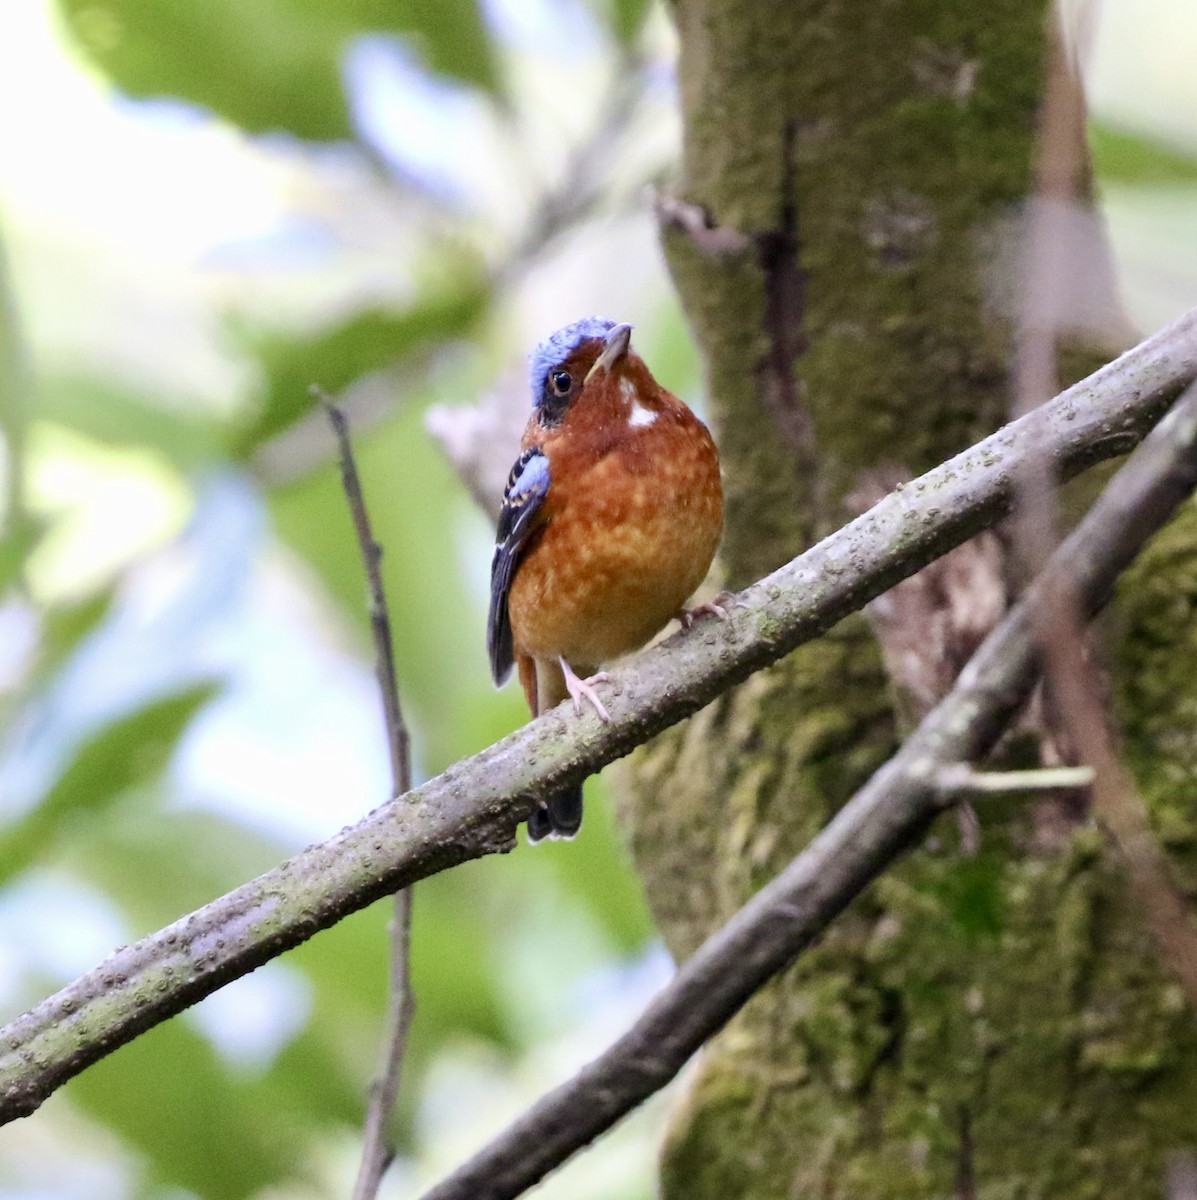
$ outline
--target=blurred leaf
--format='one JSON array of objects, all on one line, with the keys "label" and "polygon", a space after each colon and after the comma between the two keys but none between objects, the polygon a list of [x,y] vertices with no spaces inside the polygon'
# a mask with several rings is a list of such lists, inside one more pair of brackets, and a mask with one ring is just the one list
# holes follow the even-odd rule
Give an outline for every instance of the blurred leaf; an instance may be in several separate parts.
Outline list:
[{"label": "blurred leaf", "polygon": [[213,110],[253,133],[284,129],[306,139],[331,140],[352,135],[341,79],[341,58],[351,38],[370,32],[407,35],[432,69],[493,91],[499,90],[495,58],[476,0],[271,0],[208,0],[192,4],[171,0],[59,0],[68,23],[83,49],[123,90],[137,97],[175,96]]},{"label": "blurred leaf", "polygon": [[25,564],[46,528],[36,519],[19,514],[20,518],[16,528],[5,530],[0,542],[0,597],[22,577]]},{"label": "blurred leaf", "polygon": [[[329,1114],[357,1125],[362,1121],[369,1080],[375,1071],[387,1000],[391,945],[388,929],[393,904],[389,898],[341,922],[288,954],[286,962],[304,971],[313,987],[313,1006],[308,1029],[281,1053],[272,1071],[299,1080],[324,1063],[335,1063],[339,1074],[321,1082]],[[476,898],[453,871],[417,884],[413,926],[412,978],[417,1004],[404,1067],[402,1098],[405,1109],[419,1091],[418,1079],[434,1055],[446,1044],[464,1037],[491,1042],[509,1049],[512,1044],[495,978],[494,934],[479,920]]]},{"label": "blurred leaf", "polygon": [[240,1080],[213,1050],[207,1040],[187,1021],[174,1020],[151,1029],[72,1080],[65,1090],[71,1101],[143,1153],[158,1182],[184,1188],[205,1200],[241,1200],[300,1172],[302,1144],[275,1110],[261,1103],[254,1080]]},{"label": "blurred leaf", "polygon": [[643,25],[649,6],[649,0],[605,0],[603,6],[609,24],[618,41],[625,47],[634,43]]},{"label": "blurred leaf", "polygon": [[[363,915],[352,917],[286,956],[285,964],[302,972],[313,989],[312,1013],[304,1029],[281,1050],[277,1058],[257,1084],[265,1111],[287,1113],[304,1125],[361,1122],[375,1033],[381,1021],[385,985],[374,978],[385,969],[385,932],[379,907],[370,910],[369,929],[361,930]],[[132,929],[152,931],[280,863],[293,848],[244,824],[203,810],[157,810],[150,821],[143,810],[120,810],[111,814],[85,845],[73,848],[66,865],[98,887],[121,907]],[[219,1106],[225,1102],[218,1094],[211,1101]]]},{"label": "blurred leaf", "polygon": [[72,819],[83,813],[96,814],[108,808],[130,788],[158,777],[195,712],[214,694],[215,685],[203,684],[154,701],[106,726],[83,743],[52,788],[36,807],[7,829],[0,841],[0,884],[8,881],[46,851]]},{"label": "blurred leaf", "polygon": [[200,906],[280,863],[293,848],[240,822],[208,812],[192,810],[156,810],[150,820],[143,808],[130,808],[112,812],[84,847],[72,851],[70,866],[110,895],[125,911],[133,928],[155,929]]},{"label": "blurred leaf", "polygon": [[[284,1101],[295,1112],[303,1105],[311,1117],[358,1126],[362,1123],[369,1081],[375,1069],[386,1001],[389,902],[381,902],[362,912],[356,913],[288,953],[284,962],[303,973],[311,987],[312,1009],[303,1034],[283,1048],[270,1071],[282,1091],[298,1089],[304,1094]],[[421,1021],[424,1015],[422,998],[418,998]]]},{"label": "blurred leaf", "polygon": [[1141,186],[1162,185],[1197,185],[1197,152],[1188,152],[1141,135],[1095,123],[1089,126],[1089,138],[1097,174],[1102,182]]},{"label": "blurred leaf", "polygon": [[269,335],[252,338],[250,348],[259,359],[268,384],[261,408],[238,435],[234,452],[243,456],[299,419],[312,414],[316,407],[308,389],[314,384],[335,395],[359,377],[390,365],[421,348],[430,348],[461,335],[480,314],[484,298],[481,290],[468,289],[426,299],[404,312],[375,310],[359,313],[341,325],[311,337]]},{"label": "blurred leaf", "polygon": [[592,780],[586,785],[586,814],[581,833],[574,841],[555,844],[551,855],[538,855],[530,865],[553,876],[558,887],[584,904],[621,952],[627,953],[640,950],[654,931],[640,879],[632,868],[631,860],[621,845],[615,819],[614,799],[604,781]]},{"label": "blurred leaf", "polygon": [[190,412],[130,392],[103,380],[80,376],[57,376],[43,381],[38,388],[38,415],[107,445],[147,447],[156,451],[184,470],[207,463],[219,454],[221,447],[218,425]]},{"label": "blurred leaf", "polygon": [[[504,1045],[512,1044],[494,979],[496,932],[479,919],[485,905],[479,884],[485,884],[486,873],[473,863],[420,882],[415,893],[413,909],[412,974],[419,1015],[418,1041],[428,1048],[463,1033]],[[378,953],[385,955],[390,948],[381,946]]]},{"label": "blurred leaf", "polygon": [[37,657],[31,682],[44,682],[59,669],[80,643],[103,622],[110,612],[115,594],[116,584],[112,584],[79,600],[53,605],[43,611]]},{"label": "blurred leaf", "polygon": [[160,774],[192,717],[216,692],[217,684],[203,683],[153,701],[110,724],[84,743],[44,801],[43,806],[95,807],[139,784],[151,780]]}]

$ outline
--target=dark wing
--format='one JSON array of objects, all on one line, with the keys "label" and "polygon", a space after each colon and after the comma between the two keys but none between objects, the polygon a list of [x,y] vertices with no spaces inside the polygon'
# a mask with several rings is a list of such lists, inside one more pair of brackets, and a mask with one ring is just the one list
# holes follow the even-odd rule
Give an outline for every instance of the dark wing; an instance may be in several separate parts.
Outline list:
[{"label": "dark wing", "polygon": [[521,453],[510,473],[499,518],[494,556],[492,562],[491,596],[487,632],[488,650],[493,679],[498,686],[505,681],[513,665],[513,642],[508,609],[508,595],[522,549],[537,525],[536,516],[549,490],[550,476],[548,459],[539,448],[529,448]]}]

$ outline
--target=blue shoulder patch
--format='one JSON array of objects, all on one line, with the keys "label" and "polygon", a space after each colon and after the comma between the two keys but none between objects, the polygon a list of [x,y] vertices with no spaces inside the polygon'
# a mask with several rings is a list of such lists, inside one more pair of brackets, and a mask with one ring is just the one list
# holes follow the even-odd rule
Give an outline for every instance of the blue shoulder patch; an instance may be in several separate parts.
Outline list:
[{"label": "blue shoulder patch", "polygon": [[526,500],[532,494],[538,493],[542,495],[547,491],[549,480],[549,459],[540,451],[529,455],[520,456],[527,459],[519,473],[510,484],[505,495],[506,502],[514,505]]},{"label": "blue shoulder patch", "polygon": [[543,397],[547,375],[551,368],[563,361],[584,341],[591,338],[602,338],[615,326],[616,322],[595,316],[579,320],[556,331],[538,345],[532,353],[530,361],[530,378],[533,408],[538,407]]}]

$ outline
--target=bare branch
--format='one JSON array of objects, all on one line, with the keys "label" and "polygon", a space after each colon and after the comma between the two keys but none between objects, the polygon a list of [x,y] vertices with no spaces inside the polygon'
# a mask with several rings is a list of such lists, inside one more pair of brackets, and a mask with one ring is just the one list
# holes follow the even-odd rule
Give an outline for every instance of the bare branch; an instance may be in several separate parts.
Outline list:
[{"label": "bare branch", "polygon": [[[1036,626],[1051,687],[1052,704],[1060,714],[1078,758],[1091,766],[1095,774],[1091,789],[1094,814],[1126,865],[1133,894],[1142,906],[1165,965],[1179,979],[1191,1007],[1197,1011],[1197,935],[1183,894],[1172,878],[1170,863],[1153,831],[1147,809],[1131,775],[1114,748],[1103,703],[1104,692],[1092,662],[1087,657],[1077,611],[1078,601],[1064,580],[1044,597],[1043,607],[1036,615]],[[1197,390],[1191,389],[1187,397],[1190,403]]]},{"label": "bare branch", "polygon": [[949,800],[938,785],[946,765],[980,758],[991,749],[1030,694],[1038,674],[1032,616],[1047,593],[1067,585],[1090,616],[1102,605],[1118,575],[1197,484],[1197,390],[1195,386],[1129,461],[1023,599],[997,627],[963,671],[951,693],[927,717],[899,752],[853,797],[811,844],[690,957],[629,1031],[570,1080],[542,1098],[486,1148],[425,1195],[424,1200],[513,1200],[664,1085],[766,982],[788,966],[870,882],[914,844]]},{"label": "bare branch", "polygon": [[572,784],[706,705],[721,692],[816,636],[937,556],[1003,516],[1012,504],[1015,469],[1032,445],[1046,449],[1055,468],[1065,477],[1131,448],[1159,418],[1179,390],[1197,375],[1197,310],[1026,417],[894,492],[836,533],[740,594],[726,621],[709,620],[646,650],[614,672],[603,696],[613,719],[608,725],[563,705],[336,835],[125,949],[0,1029],[0,1122],[30,1113],[64,1081],[145,1030],[369,903],[458,862],[513,848],[516,827],[542,797]]},{"label": "bare branch", "polygon": [[723,258],[747,252],[752,244],[749,238],[734,228],[716,226],[706,212],[698,206],[663,192],[658,192],[654,197],[654,211],[661,229],[678,228],[706,255],[713,258]]},{"label": "bare branch", "polygon": [[1024,791],[1071,789],[1086,787],[1093,782],[1096,772],[1089,766],[1067,766],[1020,770],[998,771],[979,771],[964,763],[948,764],[938,772],[935,785],[944,793],[961,799],[967,796],[1001,795]]},{"label": "bare branch", "polygon": [[[391,930],[391,966],[386,1024],[378,1074],[371,1085],[361,1160],[353,1194],[355,1200],[371,1200],[376,1196],[383,1176],[395,1155],[392,1123],[409,1028],[415,1011],[410,976],[411,889],[396,892]],[[355,460],[345,414],[324,391],[314,386],[311,391],[323,404],[336,437],[342,480],[362,557],[367,582],[377,678],[382,703],[392,777],[392,796],[398,798],[411,790],[410,740],[399,698],[388,609],[381,574],[382,547],[374,537]]]},{"label": "bare branch", "polygon": [[413,890],[409,887],[396,892],[393,898],[393,913],[390,925],[391,943],[391,967],[388,985],[388,1002],[379,1070],[371,1084],[362,1153],[352,1200],[370,1200],[377,1195],[383,1177],[396,1153],[392,1124],[409,1029],[414,1015],[415,1002],[410,973],[410,952]]},{"label": "bare branch", "polygon": [[[1173,879],[1168,859],[1152,829],[1147,807],[1130,773],[1116,751],[1105,708],[1105,688],[1085,643],[1081,601],[1064,578],[1054,587],[1045,589],[1034,615],[1035,632],[1042,651],[1051,707],[1058,715],[1075,756],[1092,770],[1091,796],[1094,815],[1125,863],[1134,896],[1142,907],[1164,963],[1180,981],[1191,1007],[1197,1011],[1197,935],[1183,894]],[[1051,478],[1046,471],[1025,487],[1024,517],[1019,523],[1024,550],[1032,563],[1039,561],[1055,540],[1054,507],[1042,489],[1042,480]],[[1181,403],[1192,409],[1197,388],[1190,386]]]}]

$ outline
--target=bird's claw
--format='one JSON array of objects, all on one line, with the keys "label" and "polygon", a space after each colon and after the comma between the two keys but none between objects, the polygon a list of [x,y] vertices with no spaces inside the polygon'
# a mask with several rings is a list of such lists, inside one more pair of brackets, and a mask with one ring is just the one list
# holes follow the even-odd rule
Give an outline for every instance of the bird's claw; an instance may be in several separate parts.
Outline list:
[{"label": "bird's claw", "polygon": [[729,602],[731,598],[729,594],[721,592],[714,600],[700,604],[688,609],[684,608],[679,612],[678,617],[683,629],[689,630],[700,616],[709,614],[717,617],[721,620],[729,620],[729,614],[727,610],[719,601]]},{"label": "bird's claw", "polygon": [[566,686],[573,703],[576,715],[581,715],[583,698],[592,705],[599,718],[605,722],[611,722],[610,715],[594,690],[592,685],[608,681],[610,677],[607,672],[599,672],[583,680],[576,675],[563,657],[559,661],[562,669]]}]

